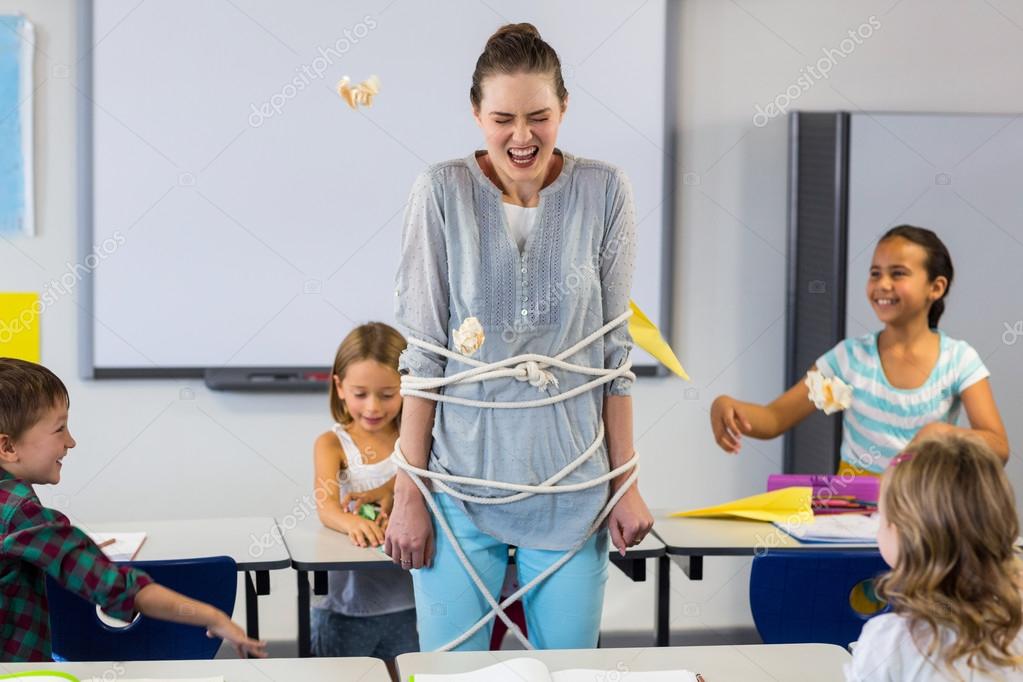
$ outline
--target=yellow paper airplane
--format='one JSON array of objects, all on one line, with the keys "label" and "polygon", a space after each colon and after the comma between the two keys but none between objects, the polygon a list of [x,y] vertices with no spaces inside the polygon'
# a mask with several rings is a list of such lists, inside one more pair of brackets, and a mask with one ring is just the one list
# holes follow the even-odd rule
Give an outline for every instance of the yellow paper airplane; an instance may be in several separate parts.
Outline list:
[{"label": "yellow paper airplane", "polygon": [[40,359],[40,332],[39,315],[36,309],[38,293],[0,293],[0,357],[9,357],[38,363]]},{"label": "yellow paper airplane", "polygon": [[744,498],[719,505],[681,512],[673,513],[672,517],[734,517],[761,521],[808,522],[813,520],[812,503],[812,486],[796,486],[781,489]]},{"label": "yellow paper airplane", "polygon": [[680,377],[688,381],[689,377],[674,353],[662,336],[658,328],[643,312],[634,301],[630,299],[630,307],[633,314],[629,319],[629,330],[636,345],[648,352],[674,373]]}]

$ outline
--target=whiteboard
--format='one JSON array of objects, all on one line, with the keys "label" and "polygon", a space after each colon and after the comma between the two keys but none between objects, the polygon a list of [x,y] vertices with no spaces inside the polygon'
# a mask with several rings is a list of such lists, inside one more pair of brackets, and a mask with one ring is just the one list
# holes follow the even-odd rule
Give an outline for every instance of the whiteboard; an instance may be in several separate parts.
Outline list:
[{"label": "whiteboard", "polygon": [[[84,373],[91,376],[156,375],[197,372],[205,368],[327,366],[340,340],[356,325],[372,320],[394,323],[393,296],[403,211],[414,177],[431,163],[467,155],[484,144],[467,100],[472,70],[488,36],[505,21],[531,21],[560,55],[570,100],[557,145],[568,152],[624,167],[635,188],[639,242],[633,298],[659,324],[670,314],[670,273],[664,265],[670,234],[670,136],[666,128],[666,0],[528,1],[507,5],[479,2],[277,2],[273,0],[97,0],[84,12],[80,34],[93,48],[84,61],[86,105],[80,115],[87,185],[82,192],[83,244],[100,255],[91,271]],[[344,74],[359,82],[373,73],[381,78],[381,92],[372,108],[352,112],[336,94],[335,85]],[[637,351],[636,364],[653,364],[649,356]]]}]

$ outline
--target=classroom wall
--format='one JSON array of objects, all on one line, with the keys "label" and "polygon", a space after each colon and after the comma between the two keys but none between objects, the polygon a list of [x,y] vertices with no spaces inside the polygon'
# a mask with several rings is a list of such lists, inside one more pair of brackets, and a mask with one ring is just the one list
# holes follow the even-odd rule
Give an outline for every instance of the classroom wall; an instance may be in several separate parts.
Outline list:
[{"label": "classroom wall", "polygon": [[[675,345],[694,382],[688,387],[676,380],[641,380],[635,390],[636,444],[643,457],[642,489],[651,506],[677,508],[707,504],[761,491],[767,474],[781,469],[781,442],[747,443],[740,457],[726,456],[715,448],[706,418],[711,400],[722,391],[764,402],[782,391],[786,230],[786,122],[765,109],[795,83],[794,109],[1023,112],[1018,76],[1023,70],[1023,7],[1005,2],[963,3],[952,0],[894,0],[852,3],[830,0],[731,2],[695,0],[682,2],[679,27],[678,226],[675,260]],[[71,426],[79,444],[65,463],[61,485],[40,491],[44,500],[81,520],[189,518],[223,515],[286,515],[302,505],[311,477],[311,442],[329,423],[325,397],[303,395],[251,395],[211,393],[195,380],[85,382],[77,379],[77,302],[74,295],[61,297],[43,316],[43,361],[67,380],[72,396]],[[75,81],[74,8],[71,0],[0,0],[0,12],[24,11],[37,26],[36,163],[38,236],[0,241],[0,290],[39,290],[75,264]],[[746,595],[749,559],[708,559],[703,583],[689,583],[677,568],[672,571],[672,628],[724,640],[751,624]],[[640,630],[652,626],[653,583],[631,584],[613,570],[605,608],[605,630]],[[284,640],[295,633],[293,573],[275,572],[271,597],[262,599],[263,636]],[[834,62],[826,78],[797,81],[826,52]],[[878,27],[845,54],[847,32],[865,24]],[[1018,457],[1008,466],[1016,487],[1023,488],[1023,468]],[[132,30],[130,16],[114,30]]]}]

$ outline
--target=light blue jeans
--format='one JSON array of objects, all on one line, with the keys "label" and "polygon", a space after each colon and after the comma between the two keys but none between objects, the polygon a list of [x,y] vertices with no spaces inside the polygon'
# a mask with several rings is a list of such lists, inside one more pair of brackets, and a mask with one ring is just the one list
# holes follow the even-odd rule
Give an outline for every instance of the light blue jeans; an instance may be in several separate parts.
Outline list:
[{"label": "light blue jeans", "polygon": [[[609,558],[607,530],[603,529],[593,535],[572,559],[523,596],[529,640],[538,648],[595,648],[597,644]],[[417,618],[421,651],[433,651],[461,635],[491,609],[465,570],[443,530],[435,523],[436,552],[431,567],[412,571],[417,609]],[[479,530],[445,493],[433,495],[464,552],[490,592],[498,602],[508,563],[508,546]],[[565,554],[564,550],[541,550],[518,547],[515,556],[519,584],[524,585]],[[454,650],[467,651],[488,650],[493,625],[493,620]]]}]

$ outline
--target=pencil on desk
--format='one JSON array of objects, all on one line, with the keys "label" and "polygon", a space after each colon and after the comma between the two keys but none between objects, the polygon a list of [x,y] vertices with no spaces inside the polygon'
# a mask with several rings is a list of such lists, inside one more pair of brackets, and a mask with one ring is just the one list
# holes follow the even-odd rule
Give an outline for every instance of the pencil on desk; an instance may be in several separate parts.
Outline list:
[{"label": "pencil on desk", "polygon": [[116,538],[107,538],[109,539],[105,540],[97,545],[100,549],[101,548],[114,544],[116,542]]}]

